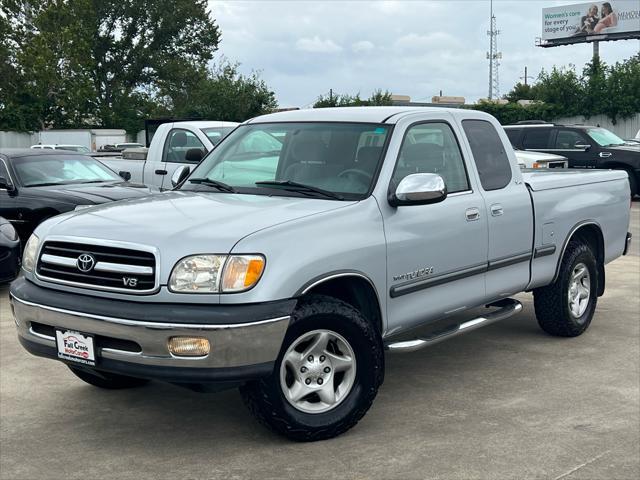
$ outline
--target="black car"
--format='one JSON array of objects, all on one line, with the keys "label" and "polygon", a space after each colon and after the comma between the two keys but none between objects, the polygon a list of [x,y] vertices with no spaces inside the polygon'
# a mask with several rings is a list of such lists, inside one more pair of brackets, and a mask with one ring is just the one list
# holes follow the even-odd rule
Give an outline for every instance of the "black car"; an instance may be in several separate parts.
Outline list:
[{"label": "black car", "polygon": [[20,240],[16,231],[9,221],[0,216],[0,284],[9,282],[16,278],[18,274],[20,265]]},{"label": "black car", "polygon": [[568,158],[570,168],[587,168],[620,169],[628,172],[632,196],[638,194],[638,185],[640,185],[640,145],[633,145],[629,144],[605,128],[595,126],[575,125],[564,125],[535,121],[528,121],[505,126],[505,130],[514,148],[533,151],[548,152],[561,155]]},{"label": "black car", "polygon": [[155,192],[146,186],[127,182],[99,161],[83,154],[70,151],[22,149],[0,149],[0,215],[8,219],[17,230],[23,245],[39,223],[48,218],[58,214],[74,210],[78,205],[94,205],[123,199],[147,196]]}]

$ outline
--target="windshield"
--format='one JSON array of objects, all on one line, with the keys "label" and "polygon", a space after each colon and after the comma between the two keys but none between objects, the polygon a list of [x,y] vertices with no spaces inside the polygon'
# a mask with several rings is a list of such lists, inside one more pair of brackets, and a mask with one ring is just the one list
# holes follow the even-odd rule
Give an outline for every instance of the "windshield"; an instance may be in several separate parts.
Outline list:
[{"label": "windshield", "polygon": [[622,139],[610,131],[606,129],[602,128],[595,128],[587,130],[587,134],[596,142],[601,146],[623,145],[626,143]]},{"label": "windshield", "polygon": [[181,188],[216,191],[211,181],[220,182],[240,193],[299,196],[315,196],[319,198],[361,199],[369,192],[380,163],[385,143],[390,131],[390,126],[377,124],[308,122],[304,123],[286,123],[252,124],[239,127],[205,158]]},{"label": "windshield", "polygon": [[86,156],[57,154],[58,155],[42,155],[26,157],[20,157],[13,160],[13,165],[19,180],[23,187],[54,185],[122,181],[122,179],[98,161]]},{"label": "windshield", "polygon": [[61,150],[66,150],[78,152],[83,153],[89,153],[90,149],[86,147],[77,145],[60,145],[56,147],[56,149]]},{"label": "windshield", "polygon": [[218,127],[214,128],[207,128],[201,129],[203,133],[207,136],[213,145],[217,145],[222,139],[232,131],[236,127]]}]

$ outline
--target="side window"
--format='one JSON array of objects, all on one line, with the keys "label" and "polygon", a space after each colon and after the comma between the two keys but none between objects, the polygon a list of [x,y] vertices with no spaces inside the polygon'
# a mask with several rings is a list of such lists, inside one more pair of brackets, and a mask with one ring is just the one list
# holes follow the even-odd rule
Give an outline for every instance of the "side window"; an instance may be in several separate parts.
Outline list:
[{"label": "side window", "polygon": [[550,137],[552,130],[551,128],[543,128],[534,127],[525,129],[525,133],[523,141],[523,147],[526,149],[544,149],[549,147],[549,143]]},{"label": "side window", "polygon": [[496,130],[490,122],[482,120],[463,120],[462,124],[470,145],[479,175],[482,186],[486,191],[501,189],[508,185],[512,177],[511,163],[505,151],[505,147]]},{"label": "side window", "polygon": [[187,152],[191,149],[201,149],[203,153],[207,153],[205,147],[195,134],[189,131],[181,129],[175,129],[170,131],[164,146],[163,161],[173,163],[198,163],[198,161],[192,161],[186,158]]},{"label": "side window", "polygon": [[[0,177],[4,178],[7,182],[11,183],[11,180],[8,172],[4,162],[1,158],[0,161]],[[0,187],[0,189],[5,189],[1,187]]]},{"label": "side window", "polygon": [[468,190],[469,186],[464,162],[456,139],[449,125],[442,123],[426,123],[410,127],[406,134],[401,147],[399,156],[392,179],[392,183],[397,186],[405,176],[416,173],[436,173],[442,176],[445,182],[448,192],[453,193]]},{"label": "side window", "polygon": [[566,129],[562,129],[558,131],[555,143],[555,149],[574,149],[576,144],[588,144],[587,140],[578,132]]},{"label": "side window", "polygon": [[510,141],[510,142],[514,148],[517,148],[518,144],[518,140],[520,136],[521,130],[515,129],[505,129],[505,131]]}]

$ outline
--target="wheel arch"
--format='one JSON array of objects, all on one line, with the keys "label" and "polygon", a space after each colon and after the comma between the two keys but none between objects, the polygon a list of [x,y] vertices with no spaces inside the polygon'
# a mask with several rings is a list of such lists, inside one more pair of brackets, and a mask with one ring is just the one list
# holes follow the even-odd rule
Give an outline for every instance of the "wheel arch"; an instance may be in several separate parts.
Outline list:
[{"label": "wheel arch", "polygon": [[605,277],[604,258],[605,254],[604,247],[604,238],[601,226],[595,221],[589,220],[578,223],[574,226],[565,240],[562,249],[558,258],[555,272],[553,282],[557,280],[560,270],[561,264],[566,252],[566,249],[571,240],[580,240],[591,247],[596,258],[598,281],[598,296],[603,296],[605,288]]},{"label": "wheel arch", "polygon": [[358,271],[337,271],[314,278],[308,282],[296,292],[296,297],[302,297],[309,294],[320,294],[330,296],[346,302],[358,310],[370,321],[374,324],[380,334],[384,331],[384,320],[380,298],[374,283],[367,275]]}]

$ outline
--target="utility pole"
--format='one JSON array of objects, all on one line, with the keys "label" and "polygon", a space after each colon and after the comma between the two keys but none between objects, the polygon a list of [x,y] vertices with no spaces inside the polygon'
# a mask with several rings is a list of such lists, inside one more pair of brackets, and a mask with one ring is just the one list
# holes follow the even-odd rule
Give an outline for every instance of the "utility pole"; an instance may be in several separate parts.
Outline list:
[{"label": "utility pole", "polygon": [[502,53],[498,52],[497,43],[497,37],[501,32],[497,29],[496,18],[493,13],[492,4],[492,0],[490,1],[490,30],[487,31],[487,34],[490,38],[490,50],[487,54],[487,58],[489,61],[489,92],[488,97],[491,101],[494,97],[499,98],[500,95],[499,90],[499,75],[498,73],[499,61],[502,57]]},{"label": "utility pole", "polygon": [[333,97],[333,93],[332,89],[330,89],[329,96],[329,103],[332,104]]},{"label": "utility pole", "polygon": [[524,85],[527,86],[528,84],[528,80],[529,78],[533,79],[535,77],[531,76],[528,76],[527,71],[527,66],[525,66],[524,69],[524,76],[519,78],[524,80]]}]

